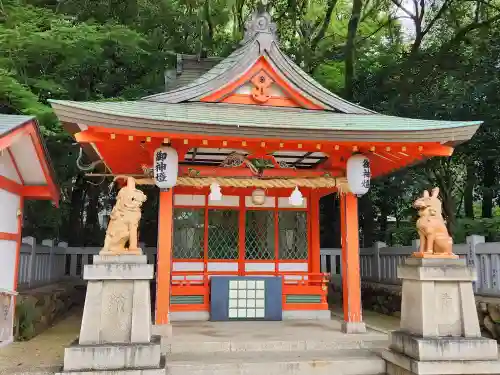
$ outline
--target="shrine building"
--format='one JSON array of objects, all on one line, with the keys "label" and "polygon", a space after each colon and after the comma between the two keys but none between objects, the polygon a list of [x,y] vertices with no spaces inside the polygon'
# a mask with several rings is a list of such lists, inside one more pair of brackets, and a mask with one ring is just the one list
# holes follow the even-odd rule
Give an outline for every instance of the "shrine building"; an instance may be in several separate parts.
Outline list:
[{"label": "shrine building", "polygon": [[[174,188],[159,190],[156,311],[155,324],[162,325],[174,320],[265,320],[330,318],[326,297],[327,276],[320,271],[319,199],[334,192],[340,195],[341,208],[342,264],[344,329],[347,333],[364,331],[361,310],[359,261],[358,195],[368,190],[369,180],[434,156],[450,156],[457,144],[471,139],[481,122],[422,120],[383,115],[345,100],[322,87],[281,51],[269,14],[256,12],[246,26],[246,32],[240,47],[225,59],[208,61],[208,71],[201,72],[164,92],[133,101],[85,102],[51,100],[51,104],[66,130],[72,134],[93,161],[101,161],[103,173],[136,177],[137,183],[158,182],[158,172],[164,172],[165,166],[154,168],[157,149],[175,150],[178,160]],[[179,68],[174,74],[190,73],[187,65]]]}]

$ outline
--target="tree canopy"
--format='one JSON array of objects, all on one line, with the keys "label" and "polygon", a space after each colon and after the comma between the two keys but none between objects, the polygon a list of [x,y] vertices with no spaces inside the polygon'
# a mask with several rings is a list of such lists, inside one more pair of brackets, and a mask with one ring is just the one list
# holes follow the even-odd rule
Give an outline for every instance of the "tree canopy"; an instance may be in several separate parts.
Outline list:
[{"label": "tree canopy", "polygon": [[[359,201],[363,244],[368,247],[376,239],[392,243],[408,243],[414,237],[412,201],[424,188],[439,186],[447,222],[457,242],[472,232],[498,238],[500,231],[499,190],[500,90],[500,2],[496,0],[270,0],[265,3],[277,23],[281,46],[294,61],[331,91],[382,113],[418,118],[485,121],[477,135],[469,143],[459,146],[452,157],[434,159],[377,180],[370,192]],[[110,100],[133,99],[163,90],[165,69],[173,66],[176,53],[183,53],[225,57],[235,49],[243,34],[245,20],[258,4],[255,0],[0,0],[0,113],[36,115],[42,127],[63,193],[62,208],[55,211],[48,202],[30,202],[25,216],[24,231],[39,238],[53,237],[80,245],[96,245],[102,242],[103,231],[99,221],[100,212],[114,202],[106,181],[88,180],[76,166],[79,148],[62,129],[47,102],[49,98],[77,100]],[[322,246],[338,246],[339,242],[335,197],[325,197],[322,202]],[[141,225],[141,238],[152,245],[156,240],[156,195],[151,190]]]}]

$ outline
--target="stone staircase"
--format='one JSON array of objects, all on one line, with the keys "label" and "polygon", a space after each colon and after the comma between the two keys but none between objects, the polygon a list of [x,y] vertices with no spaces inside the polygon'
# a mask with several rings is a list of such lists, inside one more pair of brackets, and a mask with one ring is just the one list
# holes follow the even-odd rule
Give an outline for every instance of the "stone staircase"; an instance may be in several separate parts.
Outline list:
[{"label": "stone staircase", "polygon": [[[378,355],[387,345],[387,335],[372,330],[366,334],[346,335],[336,332],[316,332],[318,327],[311,328],[309,335],[301,337],[288,336],[281,340],[258,338],[261,327],[255,326],[256,331],[255,335],[247,335],[236,329],[233,337],[228,339],[223,331],[218,337],[216,332],[211,332],[214,336],[213,341],[190,341],[178,334],[167,346],[166,366],[168,375],[315,375],[374,375],[385,374],[386,370],[385,361]],[[248,323],[249,330],[255,323]],[[230,327],[231,323],[226,323],[226,328]]]}]

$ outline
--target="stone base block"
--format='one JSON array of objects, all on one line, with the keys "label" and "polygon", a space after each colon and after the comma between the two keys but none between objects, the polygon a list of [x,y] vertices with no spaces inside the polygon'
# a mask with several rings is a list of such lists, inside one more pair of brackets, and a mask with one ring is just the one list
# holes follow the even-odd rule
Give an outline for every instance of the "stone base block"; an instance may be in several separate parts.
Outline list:
[{"label": "stone base block", "polygon": [[469,361],[448,361],[444,360],[428,361],[418,361],[407,356],[390,350],[385,350],[382,354],[382,358],[386,361],[387,367],[386,366],[387,375],[463,375],[494,374],[500,374],[500,361],[496,360],[488,361],[489,360]]},{"label": "stone base block", "polygon": [[169,349],[172,336],[172,325],[170,324],[162,324],[158,325],[153,325],[152,328],[152,333],[153,335],[161,337],[161,351],[162,355],[166,354],[167,353]]},{"label": "stone base block", "polygon": [[472,282],[475,278],[475,273],[474,269],[467,267],[464,259],[442,259],[410,258],[405,260],[405,264],[398,268],[398,275],[402,280],[401,330],[422,337],[453,337],[480,338],[481,334],[475,304]]},{"label": "stone base block", "polygon": [[284,310],[283,313],[283,320],[331,320],[331,314],[330,310]]},{"label": "stone base block", "polygon": [[129,254],[123,255],[109,255],[103,254],[105,255],[99,254],[101,255],[93,255],[93,264],[107,264],[111,263],[126,264],[147,264],[147,255],[133,255]]},{"label": "stone base block", "polygon": [[[142,279],[136,280],[92,280],[88,283],[79,341],[79,345],[118,344],[141,343],[148,344],[151,339],[151,316],[150,285],[149,280]],[[106,271],[106,269],[116,270],[121,269],[131,273],[135,272],[131,264],[98,264],[90,267],[96,267]],[[151,276],[153,265],[141,264],[134,264],[136,268],[151,268]]]},{"label": "stone base block", "polygon": [[88,346],[74,345],[66,348],[64,358],[64,371],[111,370],[117,370],[135,368],[159,368],[161,358],[160,337],[155,336],[153,342],[149,344],[109,345],[92,345]]},{"label": "stone base block", "polygon": [[158,369],[131,369],[114,371],[102,370],[77,371],[65,372],[59,372],[54,375],[166,375],[166,368],[160,368]]},{"label": "stone base block", "polygon": [[176,312],[170,312],[170,318],[172,322],[181,321],[209,321],[210,319],[210,313],[207,311],[178,311]]},{"label": "stone base block", "polygon": [[344,333],[352,334],[359,333],[366,333],[366,326],[364,322],[347,322],[343,321],[342,324],[341,331]]},{"label": "stone base block", "polygon": [[99,264],[85,265],[84,270],[83,279],[88,280],[149,280],[153,278],[154,271],[154,267],[152,264],[132,263],[97,263]]},{"label": "stone base block", "polygon": [[485,338],[444,337],[438,338],[423,338],[401,331],[393,331],[391,334],[391,341],[390,348],[411,358],[422,361],[449,361],[489,360],[497,360],[498,356],[498,350],[497,341]]}]

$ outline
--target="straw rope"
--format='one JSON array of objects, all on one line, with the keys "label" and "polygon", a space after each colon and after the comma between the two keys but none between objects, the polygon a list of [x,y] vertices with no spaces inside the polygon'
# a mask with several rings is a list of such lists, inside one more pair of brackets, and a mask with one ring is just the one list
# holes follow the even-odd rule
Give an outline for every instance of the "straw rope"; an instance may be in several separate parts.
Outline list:
[{"label": "straw rope", "polygon": [[[315,189],[316,188],[338,188],[341,192],[348,192],[347,181],[345,178],[322,177],[312,178],[300,178],[278,179],[239,178],[225,177],[178,177],[176,185],[179,186],[204,187],[208,187],[215,182],[222,187],[233,187],[246,188],[250,187],[261,188],[289,188],[302,187]],[[135,184],[151,185],[155,184],[154,179],[148,178],[137,178]]]}]

